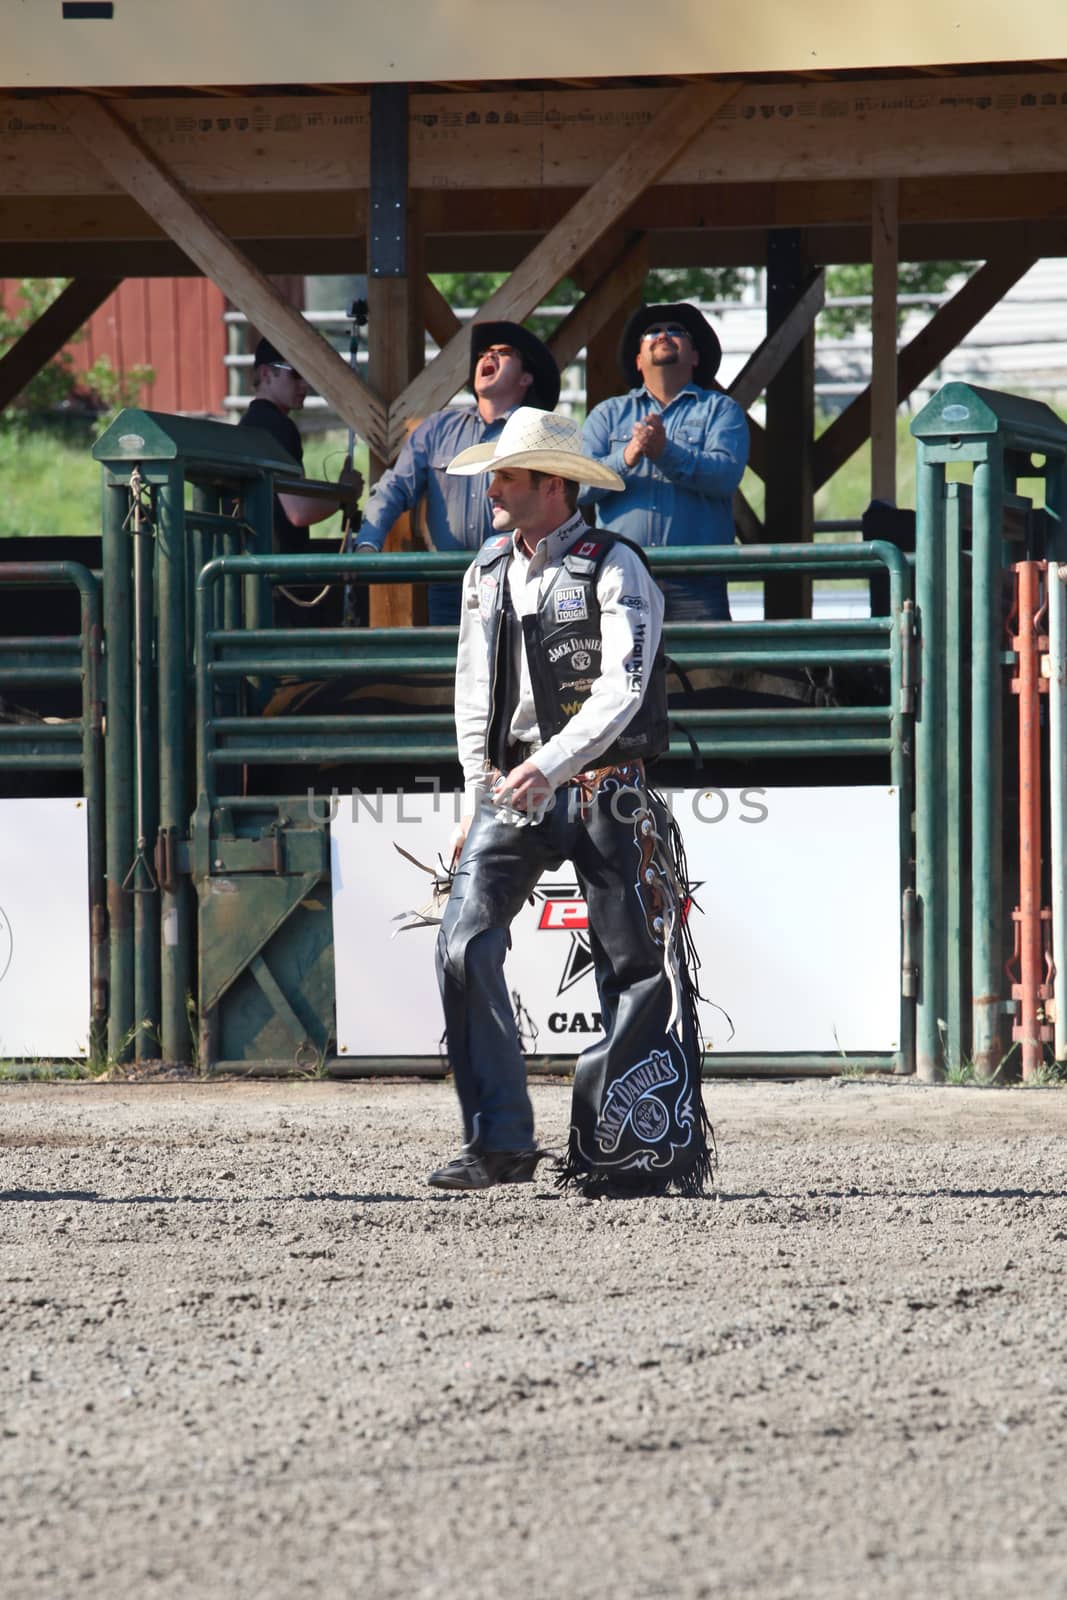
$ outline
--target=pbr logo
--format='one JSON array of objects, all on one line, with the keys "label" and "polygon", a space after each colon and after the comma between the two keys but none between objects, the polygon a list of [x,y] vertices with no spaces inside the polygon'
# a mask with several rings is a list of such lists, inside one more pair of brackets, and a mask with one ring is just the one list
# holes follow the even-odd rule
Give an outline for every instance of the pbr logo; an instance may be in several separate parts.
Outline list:
[{"label": "pbr logo", "polygon": [[[563,882],[535,890],[535,899],[541,903],[538,932],[569,933],[570,938],[556,992],[560,997],[593,971],[594,962],[589,942],[587,905],[576,883]],[[683,921],[688,917],[692,892],[700,888],[701,883],[692,883],[683,908]],[[551,1031],[587,1031],[579,1027],[554,1025]],[[598,1030],[601,1025],[599,1015],[593,1012]],[[563,1017],[563,1013],[553,1013],[553,1017]]]}]

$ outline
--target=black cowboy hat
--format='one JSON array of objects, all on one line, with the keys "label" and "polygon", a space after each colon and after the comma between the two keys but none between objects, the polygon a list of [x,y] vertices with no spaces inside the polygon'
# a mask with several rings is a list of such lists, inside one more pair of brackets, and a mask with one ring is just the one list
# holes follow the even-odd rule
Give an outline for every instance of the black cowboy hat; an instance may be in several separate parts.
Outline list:
[{"label": "black cowboy hat", "polygon": [[475,369],[482,354],[493,344],[509,344],[519,353],[524,368],[533,378],[525,403],[547,411],[553,411],[559,399],[561,382],[558,364],[542,341],[519,324],[508,321],[484,321],[471,324],[471,347],[468,386],[473,392]]},{"label": "black cowboy hat", "polygon": [[619,366],[627,388],[634,387],[636,372],[635,364],[643,331],[656,322],[676,322],[687,329],[700,359],[693,373],[693,382],[702,387],[709,387],[720,365],[722,352],[718,336],[703,315],[693,305],[683,303],[643,304],[629,317],[621,336],[618,353]]}]

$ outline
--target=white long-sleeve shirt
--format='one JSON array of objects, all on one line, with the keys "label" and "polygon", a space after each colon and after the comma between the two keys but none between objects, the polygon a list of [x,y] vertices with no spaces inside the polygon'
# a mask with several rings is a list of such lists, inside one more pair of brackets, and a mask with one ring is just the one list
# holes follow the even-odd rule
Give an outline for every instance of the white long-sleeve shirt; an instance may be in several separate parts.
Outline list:
[{"label": "white long-sleeve shirt", "polygon": [[[663,596],[640,557],[624,544],[616,543],[599,565],[596,586],[602,633],[601,670],[586,701],[555,736],[542,744],[525,648],[520,645],[519,696],[509,729],[511,740],[532,748],[531,758],[555,789],[590,767],[624,730],[643,702],[662,629]],[[485,569],[474,564],[468,569],[464,583],[457,662],[455,709],[458,748],[466,786],[468,811],[473,807],[475,789],[485,781],[485,754],[490,714],[490,668],[487,639],[495,594],[482,592]],[[598,539],[576,513],[539,544],[533,556],[527,555],[517,532],[508,572],[512,603],[519,619],[537,613],[542,596],[557,578],[564,555],[583,537]]]}]

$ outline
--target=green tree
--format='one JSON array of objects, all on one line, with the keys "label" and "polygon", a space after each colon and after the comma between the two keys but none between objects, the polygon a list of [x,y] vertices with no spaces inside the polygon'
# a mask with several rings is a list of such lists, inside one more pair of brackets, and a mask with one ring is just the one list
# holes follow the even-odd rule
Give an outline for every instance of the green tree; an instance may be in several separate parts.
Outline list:
[{"label": "green tree", "polygon": [[[106,422],[112,412],[124,406],[137,404],[144,386],[154,380],[153,368],[143,365],[132,366],[120,374],[106,356],[96,359],[84,374],[76,373],[69,347],[62,350],[39,370],[16,398],[0,415],[5,423],[45,416],[76,407],[90,413],[103,413]],[[21,280],[19,287],[20,306],[10,311],[0,306],[0,356],[8,350],[62,292],[69,280],[59,278]],[[78,343],[85,335],[81,330],[69,343]]]},{"label": "green tree", "polygon": [[[940,295],[954,278],[971,270],[974,263],[966,261],[901,262],[898,269],[898,295],[913,294]],[[869,296],[872,291],[872,266],[865,263],[834,265],[827,269],[826,282],[827,298]],[[871,326],[870,306],[826,306],[820,314],[820,331],[833,337],[844,337],[863,327]],[[903,322],[909,307],[898,307],[898,325]]]},{"label": "green tree", "polygon": [[[659,268],[649,273],[642,288],[642,300],[650,303],[686,300],[719,300],[739,298],[746,280],[745,269],[725,267],[721,268]],[[506,279],[507,273],[440,273],[433,276],[433,281],[444,297],[455,308],[480,308]],[[546,298],[545,303],[555,306],[572,306],[581,298],[581,293],[574,281],[568,277],[560,281]],[[551,328],[551,320],[535,312],[527,320],[540,335]]]}]

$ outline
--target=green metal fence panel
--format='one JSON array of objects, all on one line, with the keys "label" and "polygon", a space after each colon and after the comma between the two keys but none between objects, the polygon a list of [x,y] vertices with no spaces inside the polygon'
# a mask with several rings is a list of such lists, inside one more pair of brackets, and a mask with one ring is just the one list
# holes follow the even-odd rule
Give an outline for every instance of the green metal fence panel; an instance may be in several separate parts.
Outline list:
[{"label": "green metal fence panel", "polygon": [[274,481],[292,476],[295,464],[271,437],[256,430],[132,409],[122,412],[91,450],[104,472],[104,555],[109,717],[107,846],[109,908],[112,939],[109,1047],[115,1058],[163,1056],[167,1060],[189,1060],[194,1049],[187,1019],[194,927],[189,884],[174,871],[176,844],[186,835],[190,804],[188,771],[192,745],[192,581],[203,562],[242,547],[265,553],[271,549]]},{"label": "green metal fence panel", "polygon": [[71,562],[0,563],[0,587],[47,589],[72,585],[79,595],[79,631],[77,635],[0,639],[0,683],[6,687],[31,687],[38,692],[73,685],[80,687],[80,713],[77,718],[0,726],[0,771],[41,774],[79,771],[88,813],[88,881],[91,981],[91,1049],[103,1049],[108,1005],[108,958],[105,871],[105,817],[103,735],[102,608],[99,582],[85,566]]},{"label": "green metal fence panel", "polygon": [[[261,714],[266,687],[307,678],[360,685],[394,677],[407,684],[452,684],[457,631],[447,628],[360,630],[218,626],[220,592],[236,580],[253,593],[272,582],[337,580],[420,582],[464,571],[469,555],[412,555],[221,558],[202,568],[196,585],[196,809],[187,857],[199,904],[198,991],[203,1062],[269,1061],[275,1069],[323,1060],[331,1038],[333,964],[321,909],[328,904],[326,829],[328,809],[295,792],[273,798],[256,792],[254,768],[290,768],[295,790],[314,781],[316,770],[350,762],[372,778],[382,767],[426,763],[443,768],[456,762],[454,720],[449,709],[408,707],[400,714],[347,708],[335,714]],[[671,757],[783,758],[792,761],[871,757],[882,760],[901,793],[901,862],[910,861],[910,741],[912,682],[911,576],[906,559],[894,546],[876,543],[850,546],[786,546],[650,552],[652,569],[722,571],[737,577],[789,571],[842,575],[888,573],[892,614],[875,619],[667,625],[664,647],[683,673],[701,668],[811,671],[832,664],[879,670],[885,686],[875,705],[767,705],[750,709],[680,708],[672,713]],[[902,1051],[867,1064],[900,1069],[911,1061],[910,1000],[903,1000]],[[834,1058],[797,1057],[793,1070],[837,1070]],[[249,793],[227,793],[226,777],[244,767]],[[234,712],[234,691],[253,684],[262,692]],[[722,1070],[740,1070],[743,1063],[724,1056]]]},{"label": "green metal fence panel", "polygon": [[[1012,1010],[1004,971],[1012,949],[1005,914],[1003,877],[1005,784],[1003,754],[1006,570],[1020,559],[1062,551],[1067,429],[1048,405],[955,382],[940,389],[911,424],[917,443],[917,526],[916,594],[921,650],[921,688],[916,734],[916,889],[921,915],[921,975],[917,1014],[917,1067],[925,1078],[939,1077],[946,1065],[972,1060],[980,1077],[995,1077],[1006,1055],[1005,1016]],[[1031,502],[1016,492],[1022,480],[1043,479],[1046,513],[1035,516]],[[965,517],[959,489],[946,475],[964,465],[972,477]],[[963,788],[970,788],[967,815],[963,811]],[[969,939],[970,956],[964,973],[964,943]],[[960,604],[969,579],[970,605]]]}]

